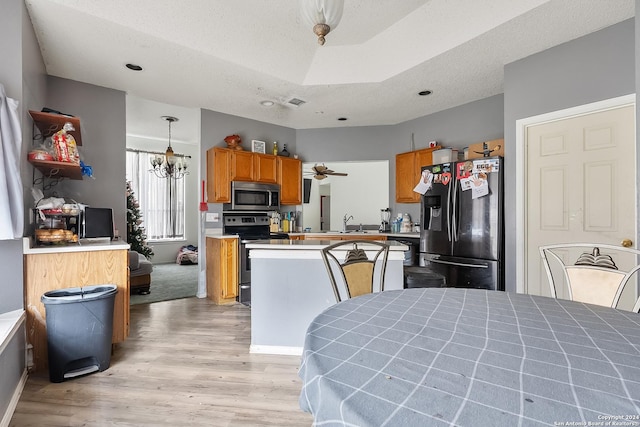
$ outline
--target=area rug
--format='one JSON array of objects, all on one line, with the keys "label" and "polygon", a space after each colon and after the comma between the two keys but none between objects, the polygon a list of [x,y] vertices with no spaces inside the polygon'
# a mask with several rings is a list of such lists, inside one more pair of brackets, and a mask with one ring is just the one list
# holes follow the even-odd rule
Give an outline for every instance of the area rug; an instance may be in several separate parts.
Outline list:
[{"label": "area rug", "polygon": [[130,298],[130,305],[151,303],[161,301],[192,297],[196,296],[198,285],[198,265],[181,265],[174,263],[168,263],[166,264],[154,264],[151,279],[150,293],[147,295],[142,295],[132,294]]}]

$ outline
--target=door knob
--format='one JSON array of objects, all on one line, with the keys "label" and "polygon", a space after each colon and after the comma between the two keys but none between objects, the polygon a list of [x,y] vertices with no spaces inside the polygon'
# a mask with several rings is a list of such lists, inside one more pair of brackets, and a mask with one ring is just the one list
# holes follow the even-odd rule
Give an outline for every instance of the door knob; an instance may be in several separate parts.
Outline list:
[{"label": "door knob", "polygon": [[632,246],[633,244],[632,240],[628,239],[623,239],[621,243],[622,246],[627,248]]}]

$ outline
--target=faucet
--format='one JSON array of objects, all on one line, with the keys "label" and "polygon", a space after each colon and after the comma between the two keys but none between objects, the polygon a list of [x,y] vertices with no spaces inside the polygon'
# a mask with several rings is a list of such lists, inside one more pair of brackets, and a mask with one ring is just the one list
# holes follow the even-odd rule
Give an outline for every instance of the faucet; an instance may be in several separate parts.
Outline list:
[{"label": "faucet", "polygon": [[351,214],[348,218],[346,213],[343,218],[343,232],[346,232],[347,222],[352,219],[353,219],[353,216]]}]

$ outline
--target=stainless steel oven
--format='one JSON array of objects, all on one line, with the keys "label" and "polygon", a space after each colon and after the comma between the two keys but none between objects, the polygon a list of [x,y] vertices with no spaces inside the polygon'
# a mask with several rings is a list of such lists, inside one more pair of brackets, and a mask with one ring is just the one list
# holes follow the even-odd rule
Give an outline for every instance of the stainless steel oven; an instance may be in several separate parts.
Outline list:
[{"label": "stainless steel oven", "polygon": [[236,181],[231,181],[231,202],[223,205],[224,211],[278,211],[280,208],[280,186],[276,184],[267,184]]},{"label": "stainless steel oven", "polygon": [[282,233],[270,233],[270,216],[269,212],[243,212],[233,211],[231,212],[223,212],[223,233],[226,235],[238,235],[239,239],[239,278],[238,301],[246,305],[250,305],[251,297],[251,261],[249,255],[249,249],[245,248],[247,243],[259,240],[280,239],[288,239],[289,235]]}]

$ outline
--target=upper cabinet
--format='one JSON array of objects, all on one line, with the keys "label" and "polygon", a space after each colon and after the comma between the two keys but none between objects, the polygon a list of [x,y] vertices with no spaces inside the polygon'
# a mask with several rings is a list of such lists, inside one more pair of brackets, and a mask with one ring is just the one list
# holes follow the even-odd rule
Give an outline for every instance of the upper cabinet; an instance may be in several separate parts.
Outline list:
[{"label": "upper cabinet", "polygon": [[255,152],[253,157],[254,161],[254,181],[264,183],[270,183],[274,184],[278,182],[277,169],[277,160],[276,156],[256,153]]},{"label": "upper cabinet", "polygon": [[[77,117],[73,117],[57,114],[48,113],[29,110],[29,113],[33,120],[33,141],[37,140],[44,141],[44,139],[50,137],[62,129],[65,123],[70,122],[76,130],[67,132],[74,137],[77,146],[82,146],[82,139],[80,129],[80,121]],[[64,162],[39,158],[33,158],[29,155],[28,160],[36,169],[40,171],[45,178],[55,178],[53,179],[65,178],[77,180],[82,180],[81,168],[79,164],[71,162]]]},{"label": "upper cabinet", "polygon": [[231,203],[230,177],[231,165],[231,158],[232,150],[220,148],[212,148],[207,151],[207,197],[209,203]]},{"label": "upper cabinet", "polygon": [[413,191],[414,188],[421,174],[421,167],[433,164],[432,156],[432,152],[442,147],[434,147],[403,153],[396,155],[396,203],[416,203],[420,202],[420,194]]},{"label": "upper cabinet", "polygon": [[302,204],[302,163],[300,160],[286,157],[277,157],[278,168],[278,178],[277,182],[281,187],[281,205],[297,205]]},{"label": "upper cabinet", "polygon": [[231,203],[230,181],[242,181],[281,184],[281,204],[302,204],[301,180],[302,166],[301,160],[258,153],[214,147],[207,151],[207,197],[209,203]]}]

